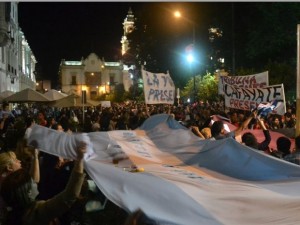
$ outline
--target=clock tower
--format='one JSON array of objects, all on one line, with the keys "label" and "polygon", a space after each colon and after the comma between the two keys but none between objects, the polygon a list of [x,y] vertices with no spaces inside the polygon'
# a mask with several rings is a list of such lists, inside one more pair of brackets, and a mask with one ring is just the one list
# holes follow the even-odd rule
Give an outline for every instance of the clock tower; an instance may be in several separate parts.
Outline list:
[{"label": "clock tower", "polygon": [[135,19],[133,14],[131,8],[129,8],[128,13],[125,19],[124,18],[123,27],[124,33],[121,39],[122,49],[122,55],[124,55],[127,51],[129,48],[129,42],[127,38],[127,35],[132,32],[135,28],[134,25],[134,21]]}]

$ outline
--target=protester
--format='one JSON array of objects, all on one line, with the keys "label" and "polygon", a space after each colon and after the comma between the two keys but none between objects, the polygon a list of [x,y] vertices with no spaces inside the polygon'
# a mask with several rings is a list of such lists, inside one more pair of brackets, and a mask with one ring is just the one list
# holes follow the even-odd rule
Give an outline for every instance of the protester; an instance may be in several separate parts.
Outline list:
[{"label": "protester", "polygon": [[258,143],[257,139],[253,133],[249,132],[244,133],[242,136],[242,142],[246,145],[253,148],[264,151],[268,150],[268,147],[271,141],[271,137],[269,131],[266,127],[263,119],[256,116],[257,115],[254,111],[254,114],[253,114],[260,126],[260,127],[262,130],[265,137],[264,141]]},{"label": "protester", "polygon": [[83,158],[86,151],[86,143],[80,142],[76,149],[77,153],[77,159],[67,186],[63,192],[52,198],[46,201],[36,201],[35,199],[38,193],[37,187],[32,180],[32,179],[28,172],[22,169],[13,172],[6,177],[3,182],[1,188],[1,195],[6,203],[11,208],[6,217],[7,224],[24,225],[40,225],[47,224],[47,225],[57,217],[68,211],[79,195],[81,188],[85,176],[83,166]]},{"label": "protester", "polygon": [[241,134],[242,131],[247,128],[251,120],[255,117],[256,117],[257,113],[256,111],[253,111],[249,117],[243,122],[241,126],[239,126],[236,130],[226,133],[225,131],[224,124],[222,120],[216,121],[212,124],[211,129],[211,133],[213,138],[217,140],[226,138],[230,137],[234,138]]},{"label": "protester", "polygon": [[31,146],[28,146],[27,139],[23,138],[22,138],[17,141],[16,148],[16,155],[18,159],[21,159],[21,164],[23,169],[30,172],[32,178],[35,183],[39,183],[40,181],[40,168],[39,153],[38,149],[35,148]]},{"label": "protester", "polygon": [[[0,154],[0,189],[3,181],[7,176],[15,171],[22,169],[22,167],[21,160],[19,160],[14,152],[10,151],[6,152],[4,152]],[[34,149],[34,153],[32,155],[32,160],[29,171],[34,182],[38,183],[40,178],[39,171],[38,151]],[[6,205],[4,201],[3,200],[2,196],[0,196],[0,223],[1,225],[4,220],[6,212]],[[18,142],[21,143],[22,141]]]},{"label": "protester", "polygon": [[44,111],[40,111],[38,114],[38,123],[39,125],[47,127],[48,125],[48,121],[47,123],[45,112]]},{"label": "protester", "polygon": [[283,127],[286,128],[295,128],[296,122],[294,118],[293,119],[292,114],[291,112],[287,112],[284,114],[284,118]]},{"label": "protester", "polygon": [[25,122],[26,124],[26,128],[24,138],[27,139],[30,135],[32,128],[31,128],[33,124],[34,126],[35,122],[33,119],[34,118],[28,117],[28,118],[26,118]]},{"label": "protester", "polygon": [[272,116],[271,118],[270,129],[273,130],[281,129],[283,126],[281,122],[280,117],[276,116]]},{"label": "protester", "polygon": [[2,103],[2,109],[0,111],[0,118],[1,120],[6,113],[7,117],[12,119],[13,120],[14,120],[15,116],[9,109],[9,104],[7,102],[3,102],[5,103]]},{"label": "protester", "polygon": [[291,146],[291,142],[289,138],[282,136],[283,137],[279,137],[276,142],[277,147],[277,151],[281,153],[281,158],[283,158],[291,153],[291,149],[290,151]]},{"label": "protester", "polygon": [[287,161],[295,164],[300,165],[300,135],[295,138],[295,151],[291,153],[286,155],[283,159]]},{"label": "protester", "polygon": [[[41,152],[41,158],[42,158],[40,167],[41,171],[41,180],[38,186],[39,193],[38,198],[40,200],[46,200],[53,197],[60,192],[64,190],[64,189],[67,184],[68,179],[71,173],[70,168],[73,167],[73,161],[67,160],[61,157],[44,152]],[[51,128],[60,132],[64,132],[62,127],[59,123],[55,123]]]}]

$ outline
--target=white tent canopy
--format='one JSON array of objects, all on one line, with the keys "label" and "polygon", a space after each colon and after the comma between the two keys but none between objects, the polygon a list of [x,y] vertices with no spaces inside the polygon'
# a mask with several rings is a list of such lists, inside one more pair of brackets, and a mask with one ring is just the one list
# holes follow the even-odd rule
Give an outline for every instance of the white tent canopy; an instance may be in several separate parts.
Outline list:
[{"label": "white tent canopy", "polygon": [[52,89],[43,94],[46,96],[46,97],[53,101],[58,100],[67,96],[67,95],[58,91],[54,89]]},{"label": "white tent canopy", "polygon": [[3,99],[6,101],[9,102],[48,102],[50,101],[47,97],[40,93],[30,88],[28,88],[21,91],[9,96]]}]

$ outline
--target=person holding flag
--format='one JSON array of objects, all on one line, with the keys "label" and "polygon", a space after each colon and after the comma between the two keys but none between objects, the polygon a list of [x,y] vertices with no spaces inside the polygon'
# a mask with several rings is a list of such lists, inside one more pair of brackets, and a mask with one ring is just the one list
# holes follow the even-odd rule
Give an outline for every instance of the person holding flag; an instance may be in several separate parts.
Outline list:
[{"label": "person holding flag", "polygon": [[266,127],[264,122],[263,119],[258,116],[259,110],[254,110],[253,113],[254,117],[258,122],[262,130],[265,137],[264,141],[263,141],[259,143],[257,140],[257,139],[253,133],[249,132],[244,133],[242,136],[242,143],[243,143],[248,146],[259,150],[264,150],[262,151],[268,150],[270,142],[271,142],[271,136],[269,131]]}]

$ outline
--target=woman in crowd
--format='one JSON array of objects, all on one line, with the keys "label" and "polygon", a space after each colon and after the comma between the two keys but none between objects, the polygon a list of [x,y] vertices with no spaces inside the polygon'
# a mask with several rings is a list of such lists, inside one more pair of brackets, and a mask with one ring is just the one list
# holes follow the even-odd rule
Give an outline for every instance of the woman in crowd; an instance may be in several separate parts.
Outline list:
[{"label": "woman in crowd", "polygon": [[[7,176],[15,171],[22,169],[22,165],[21,160],[18,159],[16,155],[13,151],[7,151],[9,152],[4,152],[0,154],[0,189],[3,181]],[[35,150],[32,156],[32,160],[30,169],[29,170],[31,176],[34,182],[38,183],[40,178],[39,171],[38,151],[36,150]],[[0,225],[1,223],[4,219],[6,212],[5,207],[6,209],[6,205],[1,196],[0,197]]]},{"label": "woman in crowd", "polygon": [[86,143],[80,142],[76,149],[77,153],[77,159],[67,186],[63,192],[52,198],[46,201],[36,201],[35,199],[38,194],[37,187],[28,172],[24,169],[20,169],[9,174],[3,181],[1,188],[1,195],[10,209],[6,217],[6,224],[23,225],[39,225],[48,224],[53,221],[59,216],[68,211],[79,195],[81,188],[85,176],[83,166],[83,158],[86,151]]}]

